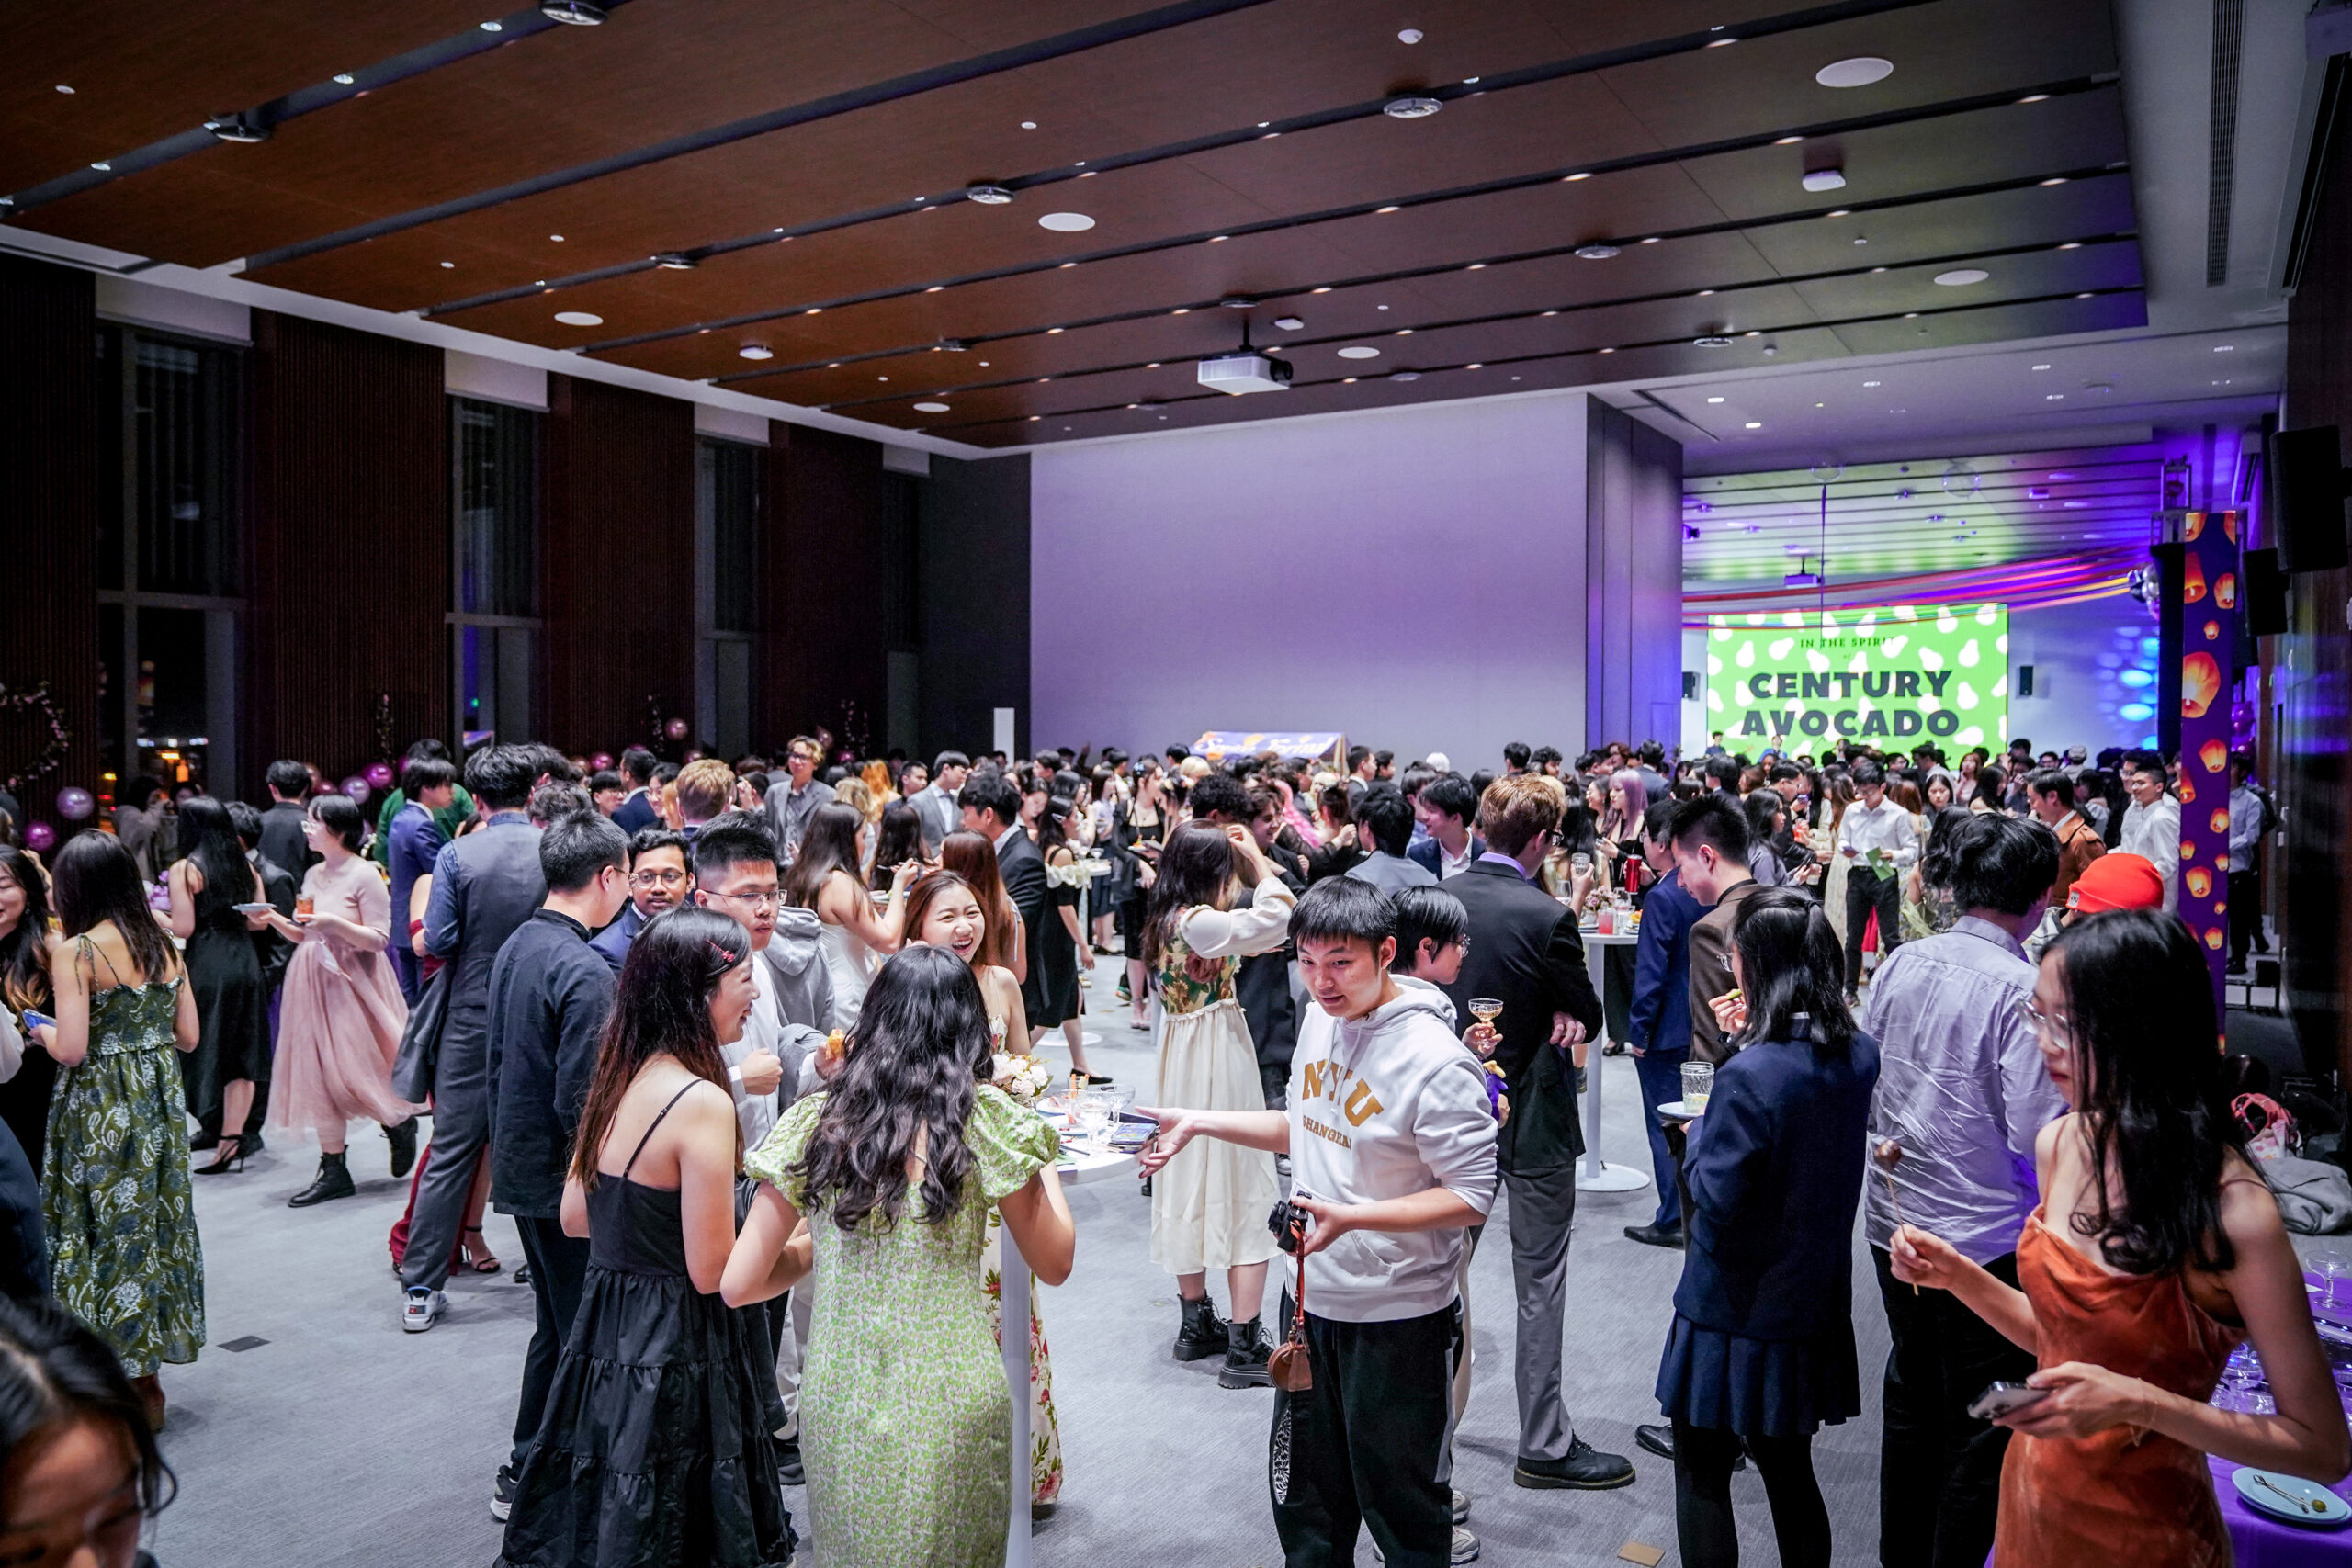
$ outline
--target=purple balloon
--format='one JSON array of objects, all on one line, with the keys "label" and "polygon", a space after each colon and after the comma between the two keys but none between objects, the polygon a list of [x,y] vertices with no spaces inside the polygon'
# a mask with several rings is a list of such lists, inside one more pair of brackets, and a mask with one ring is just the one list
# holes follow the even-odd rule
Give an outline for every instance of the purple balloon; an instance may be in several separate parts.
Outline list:
[{"label": "purple balloon", "polygon": [[376,789],[388,788],[393,782],[395,775],[394,771],[389,763],[379,761],[369,765],[365,771],[365,776],[368,784]]},{"label": "purple balloon", "polygon": [[589,761],[593,770],[601,771],[611,769],[614,765],[614,758],[609,752],[599,751],[590,756]]},{"label": "purple balloon", "polygon": [[665,727],[665,731],[670,739],[676,740],[683,739],[687,735],[689,728],[687,722],[682,717],[670,719]]},{"label": "purple balloon", "polygon": [[38,852],[49,851],[56,841],[57,834],[51,825],[44,821],[36,820],[28,824],[22,832],[25,846]]},{"label": "purple balloon", "polygon": [[61,815],[72,820],[80,820],[90,816],[95,808],[95,798],[89,791],[82,787],[70,785],[61,789],[56,798],[56,806]]},{"label": "purple balloon", "polygon": [[342,781],[340,787],[342,792],[356,803],[365,803],[372,792],[368,780],[363,775],[354,774]]}]

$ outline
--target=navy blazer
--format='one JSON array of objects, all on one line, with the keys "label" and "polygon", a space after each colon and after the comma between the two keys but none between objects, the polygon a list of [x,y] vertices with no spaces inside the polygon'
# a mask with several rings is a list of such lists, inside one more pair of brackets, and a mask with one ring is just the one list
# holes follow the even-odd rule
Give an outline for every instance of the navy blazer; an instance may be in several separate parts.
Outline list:
[{"label": "navy blazer", "polygon": [[632,837],[639,831],[662,825],[662,820],[649,793],[644,791],[632,791],[614,812],[611,820]]},{"label": "navy blazer", "polygon": [[1690,1129],[1684,1173],[1689,1195],[1685,1264],[1673,1302],[1679,1315],[1702,1327],[1766,1340],[1810,1339],[1823,1333],[1828,1314],[1850,1313],[1854,1224],[1866,1169],[1868,1115],[1881,1059],[1877,1042],[1859,1032],[1843,1055],[1822,1055],[1808,1040],[1751,1043],[1718,1066],[1705,1115]]},{"label": "navy blazer", "polygon": [[[1444,881],[1442,847],[1434,838],[1417,835],[1408,847],[1407,857]],[[1487,846],[1483,838],[1474,832],[1471,837],[1469,848],[1470,858],[1473,863],[1487,852]]]},{"label": "navy blazer", "polygon": [[1636,949],[1636,964],[1630,1014],[1630,1043],[1646,1052],[1669,1056],[1687,1055],[1691,1039],[1689,989],[1690,932],[1706,910],[1679,886],[1679,872],[1670,872],[1645,895]]}]

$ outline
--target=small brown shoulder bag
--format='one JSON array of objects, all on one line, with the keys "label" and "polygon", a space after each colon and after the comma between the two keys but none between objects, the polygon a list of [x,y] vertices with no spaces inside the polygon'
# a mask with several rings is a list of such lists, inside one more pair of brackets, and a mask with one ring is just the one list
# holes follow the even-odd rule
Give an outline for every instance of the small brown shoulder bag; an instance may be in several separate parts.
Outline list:
[{"label": "small brown shoulder bag", "polygon": [[1267,1367],[1273,1387],[1290,1393],[1306,1393],[1313,1388],[1313,1371],[1304,1330],[1305,1258],[1299,1258],[1298,1292],[1286,1339],[1271,1352]]}]

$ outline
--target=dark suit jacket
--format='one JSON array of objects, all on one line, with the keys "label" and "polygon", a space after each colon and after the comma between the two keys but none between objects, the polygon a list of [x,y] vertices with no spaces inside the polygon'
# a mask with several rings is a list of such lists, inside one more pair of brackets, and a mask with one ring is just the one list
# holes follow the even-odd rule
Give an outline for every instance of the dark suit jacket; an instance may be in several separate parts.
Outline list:
[{"label": "dark suit jacket", "polygon": [[570,1147],[597,1058],[597,1041],[616,999],[616,979],[602,956],[589,945],[587,930],[567,916],[541,907],[507,939],[496,956],[490,977],[487,1020],[492,1113],[491,1126],[492,1196],[500,1213],[550,1219],[559,1215]]},{"label": "dark suit jacket", "polygon": [[[546,889],[538,855],[539,831],[517,810],[447,846],[437,864],[429,910],[451,908],[453,930],[431,950],[449,961],[452,972],[435,1070],[435,1098],[487,1090],[487,1006],[491,972],[501,947],[543,902]],[[435,934],[428,918],[428,941]]]},{"label": "dark suit jacket", "polygon": [[1686,1055],[1692,1041],[1689,973],[1690,931],[1704,911],[1679,885],[1679,872],[1669,872],[1645,897],[1636,949],[1635,975],[1630,1010],[1629,1043],[1648,1053],[1677,1058]]},{"label": "dark suit jacket", "polygon": [[1464,1026],[1473,1020],[1467,1003],[1472,997],[1498,998],[1504,1006],[1496,1021],[1502,1038],[1495,1058],[1505,1069],[1512,1112],[1498,1135],[1498,1164],[1504,1172],[1526,1176],[1566,1167],[1584,1152],[1572,1065],[1566,1054],[1549,1043],[1554,1013],[1566,1012],[1579,1021],[1591,1039],[1602,1032],[1602,1008],[1591,984],[1576,918],[1570,910],[1510,865],[1480,860],[1443,885],[1467,909],[1470,942],[1458,982],[1444,988]]},{"label": "dark suit jacket", "polygon": [[616,810],[611,819],[627,833],[632,836],[645,829],[660,825],[661,818],[648,792],[632,792]]},{"label": "dark suit jacket", "polygon": [[301,828],[306,815],[302,807],[289,802],[275,802],[264,811],[258,849],[265,857],[289,871],[299,879],[310,865],[323,858],[310,852]]},{"label": "dark suit jacket", "polygon": [[1037,959],[1037,931],[1047,904],[1047,884],[1045,863],[1038,848],[1024,830],[1016,829],[999,852],[999,872],[1023,924],[1029,964],[1023,986],[1024,1008],[1034,1014],[1043,1011],[1042,967]]},{"label": "dark suit jacket", "polygon": [[[1236,998],[1242,1010],[1260,1064],[1288,1066],[1295,1051],[1297,1021],[1290,983],[1290,964],[1296,953],[1294,942],[1279,948],[1240,959],[1236,975]],[[1275,862],[1276,874],[1296,897],[1305,891],[1303,881]],[[1246,908],[1254,902],[1256,888],[1243,889],[1235,908]]]},{"label": "dark suit jacket", "polygon": [[[252,933],[266,992],[273,992],[280,986],[296,946],[272,929]],[[256,865],[266,897],[280,914],[292,918],[299,892],[300,877],[263,855]],[[396,922],[393,941],[404,949],[406,944],[404,928]]]},{"label": "dark suit jacket", "polygon": [[[1444,881],[1442,847],[1433,837],[1416,840],[1408,848],[1407,856]],[[1487,847],[1483,838],[1473,832],[1470,842],[1470,854],[1473,864],[1478,857],[1487,852]]]},{"label": "dark suit jacket", "polygon": [[1704,1062],[1720,1063],[1730,1054],[1709,1002],[1735,987],[1729,963],[1732,924],[1738,904],[1763,886],[1751,880],[1734,886],[1692,926],[1689,941],[1689,1010],[1691,1057]]},{"label": "dark suit jacket", "polygon": [[1763,1339],[1811,1338],[1826,1333],[1825,1314],[1850,1311],[1853,1225],[1864,1175],[1868,1115],[1880,1060],[1876,1042],[1858,1032],[1844,1055],[1821,1056],[1810,1042],[1755,1042],[1719,1067],[1703,1120],[1690,1128],[1685,1169],[1689,1196],[1687,1259],[1674,1299],[1677,1314],[1701,1326]]},{"label": "dark suit jacket", "polygon": [[621,916],[592,938],[590,945],[603,959],[616,977],[625,963],[628,952],[638,932],[646,922],[633,901],[623,906]]}]

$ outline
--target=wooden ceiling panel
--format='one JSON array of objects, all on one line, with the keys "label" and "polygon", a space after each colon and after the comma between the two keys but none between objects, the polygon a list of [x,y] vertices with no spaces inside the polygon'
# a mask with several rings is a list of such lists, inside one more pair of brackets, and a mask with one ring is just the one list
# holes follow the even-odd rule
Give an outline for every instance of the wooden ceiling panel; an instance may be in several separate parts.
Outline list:
[{"label": "wooden ceiling panel", "polygon": [[406,0],[396,6],[323,7],[309,0],[236,0],[194,6],[178,0],[121,0],[101,6],[12,6],[0,9],[0,190],[19,190],[193,128],[222,110],[249,108],[362,65],[407,52],[498,14],[489,0]]},{"label": "wooden ceiling panel", "polygon": [[2077,299],[1998,306],[1916,321],[1880,321],[1838,327],[1838,336],[1857,355],[1873,355],[2143,326],[2148,322],[2144,294],[2133,291]]},{"label": "wooden ceiling panel", "polygon": [[[12,220],[9,225],[200,268],[222,264],[245,254],[243,237],[299,237],[365,220],[368,214],[344,199],[350,193],[329,188],[300,191],[253,180],[251,158],[266,153],[273,143],[262,146],[221,145],[141,175],[103,183],[41,206]],[[168,202],[156,203],[150,182],[168,178],[172,193]]]},{"label": "wooden ceiling panel", "polygon": [[1364,272],[1464,263],[1600,239],[1720,223],[1724,217],[1706,194],[1676,165],[1660,165],[1571,183],[1555,182],[1341,220],[1317,226],[1330,243],[1362,259]]},{"label": "wooden ceiling panel", "polygon": [[1756,250],[1784,274],[1800,274],[1849,268],[1866,258],[1870,265],[1896,265],[1926,257],[1966,254],[1973,251],[2033,243],[2053,243],[2132,231],[2134,218],[2129,174],[2119,173],[2052,186],[2037,186],[1872,211],[1857,217],[1759,227],[1747,232]]},{"label": "wooden ceiling panel", "polygon": [[2137,244],[2129,240],[2086,245],[2070,252],[2050,249],[1982,259],[1966,269],[1989,273],[1982,282],[1942,287],[1934,278],[1962,270],[1935,264],[1793,286],[1797,293],[1826,319],[1939,310],[1994,299],[2016,299],[2081,291],[2138,287],[2143,281]]},{"label": "wooden ceiling panel", "polygon": [[[2116,65],[2109,12],[2105,0],[1941,0],[1926,5],[1611,69],[1602,78],[1656,133],[1679,144],[1754,133],[1762,126],[1798,126],[2110,72]],[[1895,66],[1893,74],[1868,87],[1824,88],[1814,77],[1821,66],[1851,56],[1884,57]]]},{"label": "wooden ceiling panel", "polygon": [[1879,128],[1811,143],[1758,148],[1686,163],[1696,182],[1733,218],[1746,218],[1821,205],[1826,198],[1803,191],[1802,177],[1810,168],[1837,166],[1848,183],[1828,200],[1849,204],[1893,198],[1924,189],[1951,189],[2071,169],[2098,168],[2128,157],[2120,93],[2109,87],[2028,105],[2015,105]]}]

